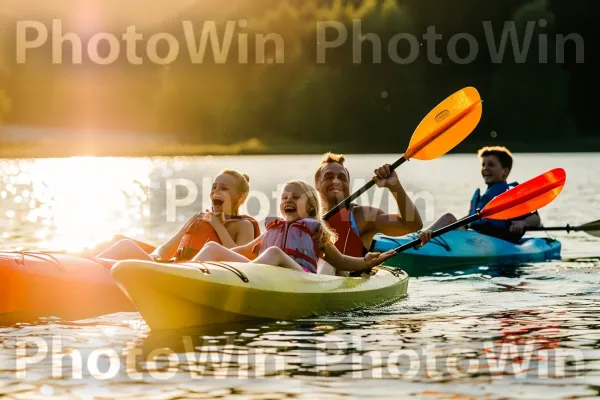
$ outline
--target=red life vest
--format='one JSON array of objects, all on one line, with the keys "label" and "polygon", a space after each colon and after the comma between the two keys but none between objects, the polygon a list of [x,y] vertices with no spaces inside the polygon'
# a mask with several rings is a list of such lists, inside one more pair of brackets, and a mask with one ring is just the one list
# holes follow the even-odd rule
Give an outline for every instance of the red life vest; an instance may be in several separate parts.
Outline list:
[{"label": "red life vest", "polygon": [[336,247],[342,254],[353,257],[362,257],[366,254],[366,250],[360,236],[353,228],[350,221],[351,215],[350,216],[351,210],[346,209],[342,209],[327,221],[329,226],[337,235],[337,240],[335,244]]},{"label": "red life vest", "polygon": [[280,218],[266,218],[265,225],[267,229],[263,237],[259,252],[259,254],[266,250],[267,248],[275,246],[281,249],[292,258],[307,272],[316,273],[320,250],[319,243],[314,240],[315,233],[320,229],[321,223],[313,219],[304,219],[290,223]]},{"label": "red life vest", "polygon": [[[213,227],[206,221],[199,219],[190,225],[183,237],[176,252],[175,262],[183,262],[191,260],[208,242],[213,241],[221,244],[219,237]],[[242,220],[248,220],[253,224],[254,230],[254,238],[260,237],[260,229],[258,223],[254,218],[247,216],[239,216],[225,221],[224,224],[226,225],[232,222]]]}]

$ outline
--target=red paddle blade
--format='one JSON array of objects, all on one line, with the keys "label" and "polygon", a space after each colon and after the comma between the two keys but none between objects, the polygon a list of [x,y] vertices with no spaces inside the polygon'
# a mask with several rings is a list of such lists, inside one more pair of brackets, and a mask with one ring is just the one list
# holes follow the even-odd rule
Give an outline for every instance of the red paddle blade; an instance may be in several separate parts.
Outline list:
[{"label": "red paddle blade", "polygon": [[561,168],[556,168],[519,185],[496,197],[486,205],[479,215],[483,218],[487,218],[497,220],[505,220],[519,217],[528,214],[545,206],[554,200],[561,193],[566,181],[566,172]]},{"label": "red paddle blade", "polygon": [[467,87],[453,94],[438,105],[424,118],[414,132],[407,150],[403,156],[407,159],[431,160],[442,156],[462,142],[477,126],[482,116],[482,101],[477,90],[472,87]]}]

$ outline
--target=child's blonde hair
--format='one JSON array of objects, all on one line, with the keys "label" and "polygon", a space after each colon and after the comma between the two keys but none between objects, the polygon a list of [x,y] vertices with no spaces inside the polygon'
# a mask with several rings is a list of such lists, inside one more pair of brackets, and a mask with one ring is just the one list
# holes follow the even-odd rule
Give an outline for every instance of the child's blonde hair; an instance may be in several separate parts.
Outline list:
[{"label": "child's blonde hair", "polygon": [[286,185],[295,185],[301,188],[308,198],[307,210],[310,218],[313,218],[321,222],[321,228],[318,233],[318,242],[321,250],[330,245],[332,245],[336,242],[337,238],[335,234],[322,219],[322,208],[319,194],[315,188],[306,182],[298,180],[287,181]]},{"label": "child's blonde hair", "polygon": [[232,176],[236,181],[237,185],[237,190],[241,195],[239,202],[235,206],[235,210],[231,211],[237,216],[240,206],[246,201],[249,191],[249,176],[241,173],[232,169],[223,169],[218,175],[225,174]]}]

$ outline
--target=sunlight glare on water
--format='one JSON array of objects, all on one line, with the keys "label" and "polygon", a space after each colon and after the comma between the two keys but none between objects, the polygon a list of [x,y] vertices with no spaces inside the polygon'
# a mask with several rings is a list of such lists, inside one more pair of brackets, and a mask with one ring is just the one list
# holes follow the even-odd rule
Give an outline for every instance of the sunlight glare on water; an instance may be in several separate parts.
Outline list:
[{"label": "sunlight glare on water", "polygon": [[[531,399],[598,398],[600,391],[600,240],[583,232],[536,232],[535,236],[552,237],[562,242],[562,260],[530,265],[506,266],[477,266],[410,278],[408,297],[389,306],[292,321],[254,321],[181,330],[150,332],[139,313],[117,313],[75,322],[48,317],[36,322],[0,327],[0,397],[15,399],[201,398],[206,399],[345,399],[450,398]],[[145,159],[87,158],[0,161],[0,223],[3,249],[43,248],[75,250],[90,247],[119,233],[158,245],[179,229],[185,220],[205,207],[207,191],[204,180],[213,178],[225,167],[249,174],[251,190],[247,208],[251,215],[277,215],[278,185],[295,178],[311,182],[320,156],[194,157]],[[600,168],[596,154],[517,154],[512,180],[522,182],[553,168],[562,167],[567,171],[567,184],[558,198],[539,212],[545,226],[576,225],[600,219]],[[404,188],[414,197],[427,225],[446,212],[464,216],[474,189],[482,187],[478,161],[474,155],[449,155],[435,161],[406,163],[398,172]],[[178,208],[176,221],[165,220],[165,189],[167,179],[186,179],[199,185],[199,198],[188,206]],[[375,167],[395,160],[395,155],[349,155],[347,163],[356,188],[370,178]],[[384,189],[372,189],[356,202],[395,212]],[[34,358],[40,342],[49,349],[46,355],[18,370],[19,350]],[[29,341],[28,348],[18,346],[18,341]],[[79,355],[83,364],[71,367]],[[93,358],[94,351],[102,351],[104,355]],[[17,376],[17,371],[26,371],[26,377]],[[117,367],[111,372],[110,359]]]},{"label": "sunlight glare on water", "polygon": [[76,157],[61,159],[44,159],[13,162],[6,165],[0,164],[0,172],[8,184],[4,190],[7,195],[6,203],[14,202],[14,206],[4,212],[5,216],[12,220],[13,234],[18,233],[24,223],[31,228],[21,235],[33,233],[39,248],[78,252],[110,239],[117,233],[135,236],[143,235],[143,228],[134,226],[141,220],[148,201],[145,190],[148,185],[151,162],[145,159],[108,159],[93,157]]}]

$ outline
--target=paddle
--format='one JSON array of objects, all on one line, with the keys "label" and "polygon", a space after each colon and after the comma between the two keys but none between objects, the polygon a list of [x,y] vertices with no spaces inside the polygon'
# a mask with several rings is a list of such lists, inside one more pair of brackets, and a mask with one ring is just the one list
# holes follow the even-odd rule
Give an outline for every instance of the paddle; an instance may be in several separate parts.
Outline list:
[{"label": "paddle", "polygon": [[565,227],[545,227],[527,228],[526,230],[527,232],[534,231],[562,231],[566,230],[569,234],[571,231],[576,232],[581,231],[596,237],[600,237],[600,219],[589,223],[578,226],[570,226],[569,224]]},{"label": "paddle", "polygon": [[[452,149],[466,138],[474,129],[480,121],[482,113],[482,101],[477,90],[472,87],[467,87],[453,94],[433,109],[421,122],[414,132],[408,148],[403,156],[391,165],[391,172],[410,159],[431,160],[442,156]],[[361,188],[330,210],[322,217],[327,221],[339,211],[349,207],[353,201],[377,183],[372,179]]]},{"label": "paddle", "polygon": [[[432,232],[432,238],[439,236],[475,221],[484,218],[499,220],[505,220],[519,217],[528,214],[545,206],[554,200],[559,194],[564,186],[566,179],[566,174],[563,169],[559,168],[547,172],[517,186],[507,191],[496,197],[491,201],[481,210],[475,213],[438,230]],[[422,243],[420,239],[416,239],[412,241],[387,252],[385,252],[390,254],[388,259],[401,252],[418,246]]]}]

